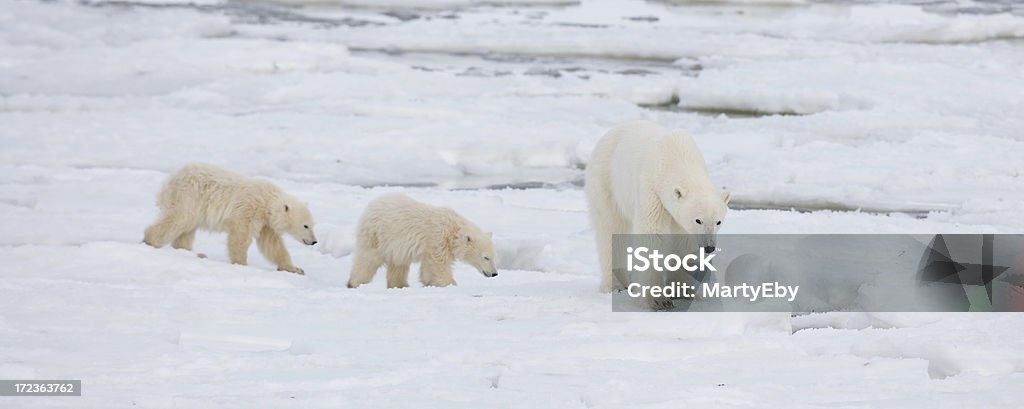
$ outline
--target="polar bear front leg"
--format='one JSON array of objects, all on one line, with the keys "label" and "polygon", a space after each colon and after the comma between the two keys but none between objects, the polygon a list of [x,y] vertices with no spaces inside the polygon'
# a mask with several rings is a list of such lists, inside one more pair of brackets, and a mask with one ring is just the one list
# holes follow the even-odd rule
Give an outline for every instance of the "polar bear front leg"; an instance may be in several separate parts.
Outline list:
[{"label": "polar bear front leg", "polygon": [[453,273],[450,265],[442,265],[442,264],[432,260],[424,260],[421,264],[421,281],[427,286],[445,287],[451,285],[458,285],[453,278]]},{"label": "polar bear front leg", "polygon": [[357,242],[357,247],[353,257],[352,268],[350,274],[350,278],[347,284],[347,288],[356,288],[361,285],[371,282],[376,272],[384,263],[384,259],[379,250],[370,246],[367,242]]},{"label": "polar bear front leg", "polygon": [[[664,209],[659,200],[652,195],[645,200],[641,200],[638,204],[634,218],[634,225],[633,234],[640,235],[636,239],[645,238],[650,239],[648,243],[635,243],[642,246],[650,248],[657,248],[657,240],[653,235],[669,234],[671,229],[667,222],[670,217]],[[665,286],[665,280],[661,272],[650,269],[644,272],[632,272],[628,280],[632,283],[636,283],[644,287]],[[671,309],[674,305],[670,298],[662,296],[661,297],[645,296],[634,298],[634,302],[642,308],[648,308],[652,310],[664,310]]]},{"label": "polar bear front leg", "polygon": [[249,227],[236,226],[228,226],[228,248],[229,258],[232,264],[247,265],[247,252],[252,240],[252,234]]},{"label": "polar bear front leg", "polygon": [[613,270],[612,259],[613,235],[630,233],[629,222],[615,206],[612,198],[605,195],[590,198],[590,207],[591,221],[594,231],[601,272],[601,282],[598,291],[606,293],[616,290],[625,289],[625,283],[617,277]]},{"label": "polar bear front leg", "polygon": [[172,248],[177,249],[182,249],[191,251],[193,246],[196,229],[193,229],[179,235],[172,243]]},{"label": "polar bear front leg", "polygon": [[420,273],[419,280],[423,286],[430,286],[433,280],[433,273],[427,267],[426,269],[425,264],[427,263],[421,262],[420,267]]},{"label": "polar bear front leg", "polygon": [[409,265],[403,265],[387,264],[387,288],[403,288],[408,287],[408,279]]},{"label": "polar bear front leg", "polygon": [[181,214],[180,210],[172,208],[165,211],[161,214],[159,220],[145,230],[143,242],[153,247],[158,248],[165,246],[167,243],[177,238],[183,233],[195,228],[185,215]]},{"label": "polar bear front leg", "polygon": [[293,265],[290,255],[283,243],[281,237],[268,226],[263,226],[257,239],[257,244],[258,248],[265,257],[276,265],[279,271],[286,271],[301,275],[304,275],[304,271]]}]

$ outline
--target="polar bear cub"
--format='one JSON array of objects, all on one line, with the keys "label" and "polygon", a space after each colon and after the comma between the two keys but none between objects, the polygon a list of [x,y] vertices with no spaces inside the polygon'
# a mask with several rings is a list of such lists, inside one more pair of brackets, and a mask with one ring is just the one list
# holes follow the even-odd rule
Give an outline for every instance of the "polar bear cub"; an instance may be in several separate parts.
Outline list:
[{"label": "polar bear cub", "polygon": [[144,243],[159,248],[170,242],[173,248],[191,250],[196,230],[227,232],[229,257],[232,263],[246,265],[249,246],[255,237],[260,252],[277,266],[279,270],[303,275],[304,271],[294,265],[280,235],[287,234],[307,245],[317,244],[312,216],[306,206],[268,181],[245,177],[209,164],[190,164],[185,166],[167,180],[158,196],[158,205],[161,211],[159,219],[145,230]]},{"label": "polar bear cub", "polygon": [[717,189],[710,180],[703,157],[693,139],[683,131],[666,129],[650,121],[634,121],[618,125],[605,134],[595,147],[586,171],[585,189],[597,246],[602,276],[600,291],[605,292],[623,288],[625,284],[612,273],[612,234],[688,234],[698,239],[691,248],[705,247],[708,252],[715,251],[716,235],[725,217],[730,195]]},{"label": "polar bear cub", "polygon": [[387,288],[403,288],[408,286],[407,280],[410,264],[420,262],[420,280],[423,285],[443,287],[457,284],[453,278],[452,265],[456,259],[474,267],[486,277],[496,277],[495,254],[491,233],[486,233],[451,209],[427,205],[400,194],[387,194],[372,201],[365,210],[358,224],[355,253],[348,288],[354,288],[371,281],[382,264],[387,266]]}]

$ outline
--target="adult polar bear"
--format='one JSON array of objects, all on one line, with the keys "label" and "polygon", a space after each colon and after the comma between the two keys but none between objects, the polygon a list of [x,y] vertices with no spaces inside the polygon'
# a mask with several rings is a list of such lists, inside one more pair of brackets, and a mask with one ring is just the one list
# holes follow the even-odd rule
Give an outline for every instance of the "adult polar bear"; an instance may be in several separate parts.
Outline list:
[{"label": "adult polar bear", "polygon": [[[615,277],[612,267],[612,234],[695,234],[701,240],[693,247],[702,246],[714,251],[715,237],[725,216],[730,195],[715,188],[708,175],[703,157],[692,138],[681,130],[669,130],[649,121],[632,121],[613,127],[595,146],[586,174],[585,188],[602,271],[600,290],[606,292],[624,288],[626,284]],[[651,300],[665,307],[667,302]]]}]

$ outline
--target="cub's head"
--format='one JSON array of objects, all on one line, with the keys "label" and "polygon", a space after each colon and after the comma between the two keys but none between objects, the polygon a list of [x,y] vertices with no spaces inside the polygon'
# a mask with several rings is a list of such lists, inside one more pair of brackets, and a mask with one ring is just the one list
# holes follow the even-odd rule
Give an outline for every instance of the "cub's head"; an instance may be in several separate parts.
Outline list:
[{"label": "cub's head", "polygon": [[677,186],[662,194],[663,203],[677,224],[688,234],[698,236],[699,244],[707,252],[714,252],[717,243],[716,236],[724,220],[731,194],[727,192],[719,192],[713,189],[691,189]]},{"label": "cub's head", "polygon": [[461,261],[471,265],[486,277],[494,277],[498,275],[495,263],[495,251],[492,239],[492,233],[488,232],[482,232],[478,227],[468,224],[460,230],[459,236],[455,239],[454,248],[455,257]]},{"label": "cub's head", "polygon": [[306,205],[293,198],[286,198],[282,206],[280,215],[283,222],[280,227],[280,231],[289,235],[307,245],[313,245],[317,243],[317,239],[314,232],[314,221],[311,214]]}]

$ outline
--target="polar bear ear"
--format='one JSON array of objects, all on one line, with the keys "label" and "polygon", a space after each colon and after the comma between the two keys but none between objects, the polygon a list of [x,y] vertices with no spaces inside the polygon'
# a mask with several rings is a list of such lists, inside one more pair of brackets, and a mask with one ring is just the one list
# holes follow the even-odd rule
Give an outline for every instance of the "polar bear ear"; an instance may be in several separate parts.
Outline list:
[{"label": "polar bear ear", "polygon": [[489,232],[487,233],[489,238],[493,238],[493,232]]},{"label": "polar bear ear", "polygon": [[677,199],[681,199],[685,197],[687,192],[686,191],[686,190],[680,187],[676,187],[674,190],[674,193]]},{"label": "polar bear ear", "polygon": [[722,196],[722,199],[723,203],[727,205],[730,201],[731,197],[731,193],[729,192],[723,192],[721,196]]}]

